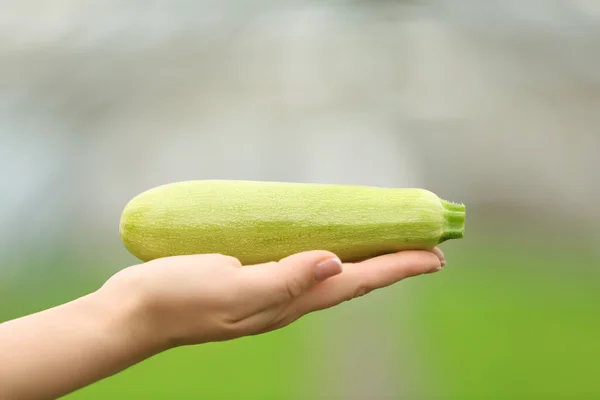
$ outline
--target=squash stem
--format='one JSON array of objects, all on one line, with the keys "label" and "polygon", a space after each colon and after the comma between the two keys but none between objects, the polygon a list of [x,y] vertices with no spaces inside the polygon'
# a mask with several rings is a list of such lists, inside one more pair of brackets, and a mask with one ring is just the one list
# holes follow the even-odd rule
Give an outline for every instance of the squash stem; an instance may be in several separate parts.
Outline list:
[{"label": "squash stem", "polygon": [[466,207],[464,204],[453,203],[445,200],[441,200],[442,205],[445,210],[444,219],[445,217],[444,231],[439,242],[440,243],[453,239],[458,239],[463,238],[465,229]]}]

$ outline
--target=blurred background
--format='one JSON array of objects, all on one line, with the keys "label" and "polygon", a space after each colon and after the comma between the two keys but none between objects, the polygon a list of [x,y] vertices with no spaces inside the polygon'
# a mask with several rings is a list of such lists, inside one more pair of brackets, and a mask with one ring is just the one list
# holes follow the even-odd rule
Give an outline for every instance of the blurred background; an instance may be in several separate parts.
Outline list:
[{"label": "blurred background", "polygon": [[468,204],[466,238],[443,244],[449,263],[442,273],[412,279],[334,309],[308,316],[286,329],[263,336],[170,351],[67,397],[71,399],[518,399],[600,399],[600,271],[600,167],[600,2],[589,0],[349,0],[345,1],[75,0],[0,0],[0,322],[47,308],[96,290],[114,272],[137,262],[122,246],[118,232],[119,216],[126,203],[139,192],[169,182],[195,179],[245,179],[428,188],[444,198]]}]

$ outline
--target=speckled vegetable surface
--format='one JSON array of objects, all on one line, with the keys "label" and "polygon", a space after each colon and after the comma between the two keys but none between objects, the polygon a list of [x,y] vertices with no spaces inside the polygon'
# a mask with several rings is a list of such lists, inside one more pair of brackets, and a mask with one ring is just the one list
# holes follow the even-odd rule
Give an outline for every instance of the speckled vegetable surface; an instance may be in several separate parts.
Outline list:
[{"label": "speckled vegetable surface", "polygon": [[278,260],[297,252],[312,250],[328,250],[334,252],[344,261],[354,261],[378,255],[409,249],[430,249],[447,240],[463,238],[465,226],[465,206],[442,200],[435,193],[421,189],[364,187],[360,186],[238,181],[210,181],[179,182],[156,187],[133,198],[124,209],[120,224],[120,235],[127,249],[135,256],[144,261],[175,255],[218,253],[237,257],[244,265]]}]

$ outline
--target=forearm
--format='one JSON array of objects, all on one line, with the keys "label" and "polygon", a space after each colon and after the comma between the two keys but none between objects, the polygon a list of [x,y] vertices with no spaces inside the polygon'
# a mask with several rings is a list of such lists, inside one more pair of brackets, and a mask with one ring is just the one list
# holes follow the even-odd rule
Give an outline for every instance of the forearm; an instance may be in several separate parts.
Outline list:
[{"label": "forearm", "polygon": [[162,350],[159,341],[153,342],[145,330],[138,308],[134,301],[116,301],[96,292],[66,304],[32,315],[0,324],[0,400],[54,399],[101,379],[114,374]]}]

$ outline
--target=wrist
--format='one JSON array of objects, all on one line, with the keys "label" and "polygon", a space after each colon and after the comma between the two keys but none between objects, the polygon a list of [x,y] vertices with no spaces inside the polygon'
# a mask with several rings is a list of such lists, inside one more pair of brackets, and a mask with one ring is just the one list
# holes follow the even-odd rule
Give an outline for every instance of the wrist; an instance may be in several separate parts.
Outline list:
[{"label": "wrist", "polygon": [[114,290],[110,287],[102,287],[101,289],[87,296],[90,307],[94,308],[104,330],[127,351],[131,353],[133,357],[141,359],[149,357],[166,350],[170,347],[167,338],[162,335],[160,327],[155,324],[148,306],[144,298],[133,291]]}]

